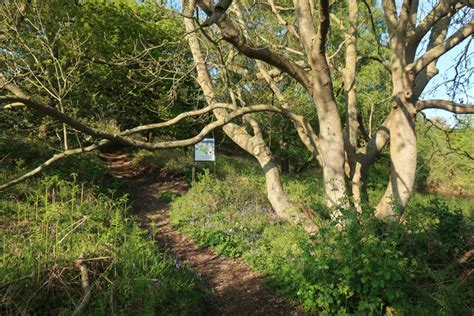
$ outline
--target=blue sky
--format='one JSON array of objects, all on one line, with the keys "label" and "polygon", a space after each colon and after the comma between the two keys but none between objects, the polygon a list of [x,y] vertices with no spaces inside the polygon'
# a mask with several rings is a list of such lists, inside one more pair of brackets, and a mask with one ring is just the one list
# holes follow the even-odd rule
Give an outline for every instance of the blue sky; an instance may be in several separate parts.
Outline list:
[{"label": "blue sky", "polygon": [[[459,56],[466,48],[469,39],[465,39],[462,43],[440,58],[437,65],[439,73],[430,83],[425,90],[422,96],[422,99],[441,99],[450,100],[446,85],[442,84],[446,79],[452,78],[456,75],[453,66],[456,63]],[[455,96],[454,102],[462,100],[463,103],[468,104],[474,104],[474,97],[473,99],[474,92],[472,83],[467,91],[459,91]],[[447,111],[441,110],[426,110],[424,111],[428,117],[442,117],[451,123],[455,123],[455,119],[453,114]],[[472,58],[474,55],[474,43],[471,43],[468,49],[468,56],[470,56],[471,64],[467,71],[473,72]]]},{"label": "blue sky", "polygon": [[[443,84],[446,80],[455,78],[455,70],[453,67],[468,44],[469,40],[468,38],[439,59],[437,63],[437,67],[439,71],[438,75],[432,79],[422,95],[420,99],[439,99],[450,100],[467,104],[474,104],[474,92],[472,84],[464,91],[460,90],[459,89],[452,99],[448,90],[450,87]],[[429,118],[440,117],[444,119],[452,125],[456,123],[455,115],[445,110],[436,110],[432,109],[423,111]],[[420,3],[418,21],[424,18],[425,16],[433,7],[437,0],[420,0]],[[471,43],[468,48],[467,55],[469,58],[471,65],[467,66],[467,71],[473,72],[473,69],[474,43]],[[454,28],[448,33],[448,37],[457,29]],[[400,6],[403,0],[396,0],[398,6]],[[425,36],[425,40],[429,37],[429,33]],[[422,51],[426,48],[420,47]]]}]

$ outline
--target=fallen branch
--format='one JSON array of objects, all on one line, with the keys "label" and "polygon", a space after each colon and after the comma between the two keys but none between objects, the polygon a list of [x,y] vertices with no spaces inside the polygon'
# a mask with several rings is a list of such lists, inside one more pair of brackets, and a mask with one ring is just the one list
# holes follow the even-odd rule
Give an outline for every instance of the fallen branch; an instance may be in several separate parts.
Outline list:
[{"label": "fallen branch", "polygon": [[[219,103],[199,110],[183,113],[172,119],[166,122],[159,123],[140,126],[115,134],[101,132],[101,135],[107,135],[107,139],[103,139],[96,144],[91,145],[87,147],[68,150],[55,155],[31,171],[19,177],[4,184],[0,185],[0,191],[17,184],[37,174],[55,162],[66,157],[95,150],[108,144],[113,142],[124,143],[116,140],[124,140],[125,144],[132,147],[150,150],[183,147],[193,145],[199,142],[208,134],[215,129],[223,126],[235,119],[244,115],[257,112],[271,112],[278,113],[294,121],[298,120],[296,115],[284,109],[264,104],[240,108],[229,113],[224,117],[207,125],[195,136],[187,139],[174,141],[168,141],[157,143],[144,142],[125,137],[124,136],[172,125],[176,123],[180,120],[190,116],[206,113],[216,108],[228,107],[227,104]],[[82,123],[76,122],[75,126],[79,126],[79,130],[85,133],[92,128],[81,129]]]},{"label": "fallen branch", "polygon": [[91,288],[89,280],[88,271],[86,267],[83,263],[84,259],[79,259],[75,261],[77,268],[79,268],[81,276],[81,284],[83,291],[83,297],[80,303],[76,308],[72,314],[73,316],[81,314],[82,312],[88,304],[90,300],[91,296]]},{"label": "fallen branch", "polygon": [[114,256],[100,256],[102,257],[86,258],[81,258],[76,260],[76,263],[82,263],[88,261],[97,261],[101,260],[116,259],[116,257]]},{"label": "fallen branch", "polygon": [[51,158],[47,160],[36,168],[17,178],[1,185],[0,186],[0,191],[15,185],[22,182],[31,177],[37,174],[53,163],[63,158],[81,153],[89,152],[94,150],[107,143],[106,141],[103,141],[98,144],[95,144],[84,148],[80,148],[66,151],[55,155]]}]

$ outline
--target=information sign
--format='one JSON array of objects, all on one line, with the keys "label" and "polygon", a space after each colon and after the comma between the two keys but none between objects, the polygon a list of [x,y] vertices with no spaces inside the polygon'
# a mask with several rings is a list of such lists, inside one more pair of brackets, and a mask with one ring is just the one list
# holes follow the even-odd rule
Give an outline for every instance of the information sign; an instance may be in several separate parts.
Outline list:
[{"label": "information sign", "polygon": [[200,142],[196,144],[195,143],[194,160],[197,161],[215,161],[215,140],[212,138],[205,138]]}]

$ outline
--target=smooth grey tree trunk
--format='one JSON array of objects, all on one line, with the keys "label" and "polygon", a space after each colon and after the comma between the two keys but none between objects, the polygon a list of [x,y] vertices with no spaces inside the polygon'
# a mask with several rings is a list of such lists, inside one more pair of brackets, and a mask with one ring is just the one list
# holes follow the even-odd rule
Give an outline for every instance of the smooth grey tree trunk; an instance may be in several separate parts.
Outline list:
[{"label": "smooth grey tree trunk", "polygon": [[[254,136],[250,135],[245,129],[238,125],[233,123],[229,123],[223,127],[224,132],[239,146],[253,156],[259,163],[265,174],[266,186],[268,199],[278,217],[293,223],[302,224],[307,232],[314,233],[317,229],[313,222],[303,213],[299,214],[298,210],[289,201],[283,189],[277,164],[274,161],[269,150],[264,141],[258,123],[250,117],[246,117],[254,131]],[[191,50],[196,65],[197,75],[197,80],[203,91],[209,105],[216,103],[216,96],[204,60],[196,33],[196,28],[192,19],[184,17],[184,21],[188,39]],[[184,2],[185,16],[191,16],[194,9],[194,4]],[[214,111],[214,114],[218,119],[226,116],[226,111],[222,109]]]}]

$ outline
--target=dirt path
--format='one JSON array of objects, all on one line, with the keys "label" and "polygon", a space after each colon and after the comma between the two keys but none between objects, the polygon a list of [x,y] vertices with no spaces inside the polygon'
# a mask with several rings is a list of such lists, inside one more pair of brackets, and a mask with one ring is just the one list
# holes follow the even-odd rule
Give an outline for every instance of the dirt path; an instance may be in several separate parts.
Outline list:
[{"label": "dirt path", "polygon": [[160,193],[163,189],[182,194],[188,190],[189,186],[183,179],[178,179],[158,181],[150,181],[143,170],[136,170],[127,159],[126,154],[119,152],[102,153],[115,177],[124,179],[130,183],[138,205],[138,213],[142,226],[151,229],[153,224],[158,230],[157,239],[163,249],[170,250],[179,261],[188,265],[199,275],[203,278],[213,293],[215,298],[210,309],[214,315],[296,315],[301,314],[284,299],[275,296],[265,284],[262,276],[254,272],[242,261],[223,257],[212,250],[207,248],[199,248],[195,242],[173,228],[169,221],[169,204],[160,199]]}]

